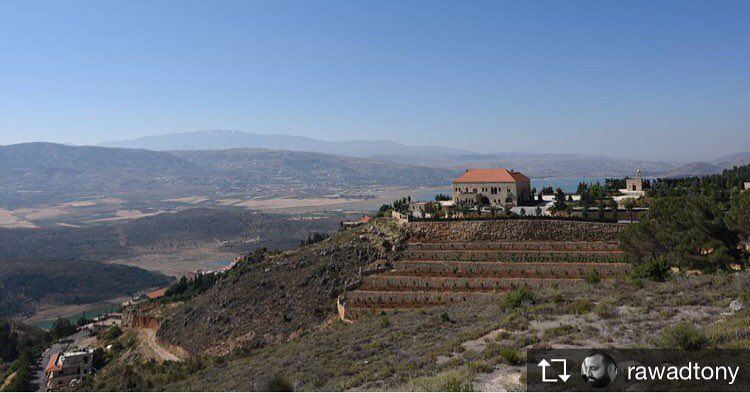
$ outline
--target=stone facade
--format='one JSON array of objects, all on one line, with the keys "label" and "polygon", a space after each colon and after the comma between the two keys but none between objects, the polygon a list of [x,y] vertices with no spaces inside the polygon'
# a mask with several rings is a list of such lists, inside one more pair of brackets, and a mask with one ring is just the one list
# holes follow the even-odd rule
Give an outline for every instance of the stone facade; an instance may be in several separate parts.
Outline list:
[{"label": "stone facade", "polygon": [[508,171],[504,169],[479,169],[477,170],[469,170],[453,182],[453,201],[455,205],[466,204],[474,205],[478,204],[502,207],[507,206],[511,207],[525,204],[533,200],[529,178],[517,172]]},{"label": "stone facade", "polygon": [[49,363],[45,369],[45,391],[51,391],[64,390],[73,386],[81,382],[84,376],[92,372],[93,366],[93,350],[89,348],[86,349],[55,354],[51,356]]},{"label": "stone facade", "polygon": [[643,192],[643,186],[642,173],[640,169],[636,173],[636,178],[626,178],[626,190],[629,192]]}]

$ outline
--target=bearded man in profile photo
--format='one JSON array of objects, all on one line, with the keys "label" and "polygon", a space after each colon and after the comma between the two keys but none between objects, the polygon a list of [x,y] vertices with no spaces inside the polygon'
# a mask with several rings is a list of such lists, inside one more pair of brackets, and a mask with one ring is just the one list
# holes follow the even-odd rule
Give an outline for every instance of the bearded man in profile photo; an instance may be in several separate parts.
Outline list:
[{"label": "bearded man in profile photo", "polygon": [[582,377],[587,384],[594,388],[603,388],[609,385],[615,378],[617,374],[617,366],[613,358],[607,354],[595,353],[585,358],[581,366]]}]

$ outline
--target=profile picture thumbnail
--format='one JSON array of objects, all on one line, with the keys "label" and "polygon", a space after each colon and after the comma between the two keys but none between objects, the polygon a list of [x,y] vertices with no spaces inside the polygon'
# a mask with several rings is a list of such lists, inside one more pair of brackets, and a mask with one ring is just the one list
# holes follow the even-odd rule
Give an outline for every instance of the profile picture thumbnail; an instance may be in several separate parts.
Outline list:
[{"label": "profile picture thumbnail", "polygon": [[590,386],[594,388],[603,388],[608,386],[615,380],[618,371],[616,363],[612,357],[604,353],[595,353],[588,356],[583,360],[581,367],[581,372],[583,380]]}]

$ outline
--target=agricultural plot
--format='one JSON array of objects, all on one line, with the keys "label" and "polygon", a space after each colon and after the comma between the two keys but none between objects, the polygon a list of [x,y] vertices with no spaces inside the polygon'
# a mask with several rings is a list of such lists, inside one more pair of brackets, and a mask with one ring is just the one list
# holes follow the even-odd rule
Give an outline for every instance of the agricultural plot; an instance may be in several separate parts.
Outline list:
[{"label": "agricultural plot", "polygon": [[449,304],[495,297],[504,292],[524,287],[534,288],[563,286],[568,287],[582,284],[589,280],[609,280],[627,275],[631,267],[626,261],[616,242],[609,241],[587,242],[518,241],[514,242],[414,243],[407,243],[390,265],[391,269],[362,277],[358,286],[347,293],[344,299],[346,309],[354,314],[363,311],[396,308],[407,308]]}]

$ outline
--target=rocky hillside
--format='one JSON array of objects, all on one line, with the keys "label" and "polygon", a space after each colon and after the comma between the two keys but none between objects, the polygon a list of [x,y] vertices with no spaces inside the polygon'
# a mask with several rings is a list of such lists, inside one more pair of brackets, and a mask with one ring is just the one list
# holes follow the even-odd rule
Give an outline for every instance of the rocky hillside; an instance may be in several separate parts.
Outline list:
[{"label": "rocky hillside", "polygon": [[238,348],[260,347],[273,343],[282,342],[305,331],[313,330],[335,315],[337,296],[344,292],[346,283],[357,277],[358,269],[389,257],[401,235],[393,223],[385,220],[377,220],[367,226],[338,233],[329,239],[297,250],[259,258],[251,258],[238,264],[220,281],[209,290],[167,313],[158,334],[159,338],[182,347],[192,354],[204,353],[219,354]]}]

